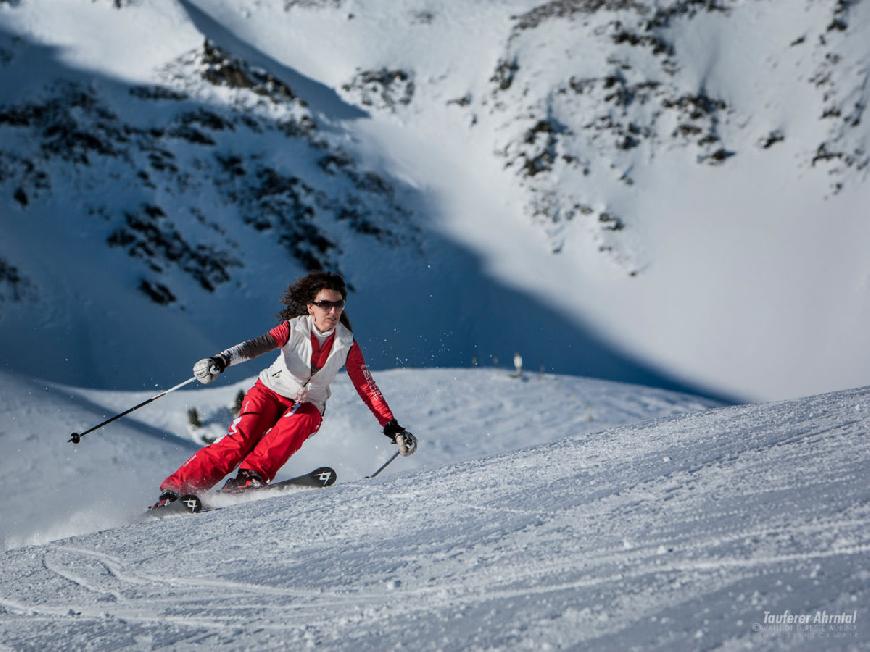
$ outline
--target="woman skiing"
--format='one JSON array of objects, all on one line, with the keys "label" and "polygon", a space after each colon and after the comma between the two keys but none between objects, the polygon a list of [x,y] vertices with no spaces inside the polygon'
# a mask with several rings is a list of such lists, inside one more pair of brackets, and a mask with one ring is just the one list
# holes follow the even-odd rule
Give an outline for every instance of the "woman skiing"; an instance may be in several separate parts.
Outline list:
[{"label": "woman skiing", "polygon": [[200,360],[192,367],[195,376],[200,383],[210,383],[227,368],[278,348],[280,353],[275,361],[260,373],[257,381],[244,397],[239,415],[231,424],[226,435],[211,445],[199,450],[160,484],[160,499],[151,508],[160,508],[184,494],[206,491],[238,466],[238,475],[226,483],[224,491],[239,491],[269,483],[290,456],[300,448],[306,439],[319,429],[330,392],[329,384],[344,365],[356,390],[402,455],[411,455],[416,449],[416,437],[399,425],[366,366],[344,310],[347,293],[343,279],[337,274],[317,272],[303,277],[289,286],[282,299],[285,308],[280,315],[282,322],[262,336],[243,342],[209,358]]}]

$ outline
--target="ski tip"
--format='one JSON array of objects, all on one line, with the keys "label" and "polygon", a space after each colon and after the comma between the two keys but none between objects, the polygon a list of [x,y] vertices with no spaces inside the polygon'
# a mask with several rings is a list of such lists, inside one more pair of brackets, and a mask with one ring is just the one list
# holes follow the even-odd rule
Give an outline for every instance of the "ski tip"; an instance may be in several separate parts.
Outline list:
[{"label": "ski tip", "polygon": [[319,486],[324,487],[331,486],[337,479],[337,473],[330,467],[319,467],[310,473],[309,477],[316,482]]},{"label": "ski tip", "polygon": [[197,513],[203,511],[203,504],[201,500],[198,496],[191,494],[179,496],[178,501],[188,512]]},{"label": "ski tip", "polygon": [[146,512],[146,517],[161,519],[167,517],[203,512],[208,510],[199,497],[192,494],[187,494],[173,501],[161,506],[153,505],[149,507]]}]

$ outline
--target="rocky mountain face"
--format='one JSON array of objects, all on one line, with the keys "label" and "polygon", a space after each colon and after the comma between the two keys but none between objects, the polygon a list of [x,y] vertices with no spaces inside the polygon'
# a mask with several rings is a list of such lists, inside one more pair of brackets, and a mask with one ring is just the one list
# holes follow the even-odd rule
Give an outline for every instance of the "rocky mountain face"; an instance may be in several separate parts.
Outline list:
[{"label": "rocky mountain face", "polygon": [[[46,197],[71,192],[87,198],[81,212],[67,218],[97,222],[105,246],[124,252],[140,276],[137,288],[157,304],[173,304],[177,298],[166,271],[182,272],[207,293],[227,282],[246,262],[233,231],[246,228],[265,234],[305,270],[341,269],[339,233],[349,233],[399,246],[414,239],[409,210],[401,205],[391,181],[357,163],[328,133],[323,133],[304,101],[276,76],[232,56],[207,39],[200,48],[160,68],[152,85],[126,85],[113,81],[59,72],[31,95],[0,106],[0,180],[7,202],[20,217]],[[26,272],[4,261],[1,276],[6,301],[22,301],[30,295]],[[7,38],[1,61],[7,66],[27,57],[26,46]],[[221,206],[215,217],[202,205],[204,196]],[[119,189],[137,188],[119,203]],[[289,149],[294,157],[278,158]]]},{"label": "rocky mountain face", "polygon": [[[749,161],[782,172],[792,188],[833,199],[867,187],[870,135],[865,114],[870,92],[870,4],[865,0],[800,0],[786,7],[771,0],[509,0],[463,9],[445,0],[424,5],[404,0],[386,12],[379,4],[338,0],[278,0],[243,4],[140,0],[98,0],[85,9],[111,28],[174,11],[180,17],[169,34],[155,34],[145,73],[119,74],[117,67],[71,63],[66,53],[88,42],[86,10],[6,0],[0,2],[0,213],[16,237],[0,243],[0,316],[42,311],[70,288],[51,288],[38,270],[56,256],[25,251],[46,214],[44,243],[56,252],[71,236],[82,256],[105,260],[120,288],[148,302],[152,316],[190,309],[225,288],[247,292],[270,267],[290,276],[301,270],[331,269],[347,273],[352,284],[370,256],[415,284],[443,282],[429,269],[455,265],[455,251],[437,261],[442,233],[432,228],[437,200],[424,195],[426,183],[385,162],[393,153],[366,151],[371,133],[420,132],[437,149],[440,127],[453,140],[467,138],[470,156],[483,154],[520,198],[515,208],[541,235],[541,254],[561,269],[577,271],[565,260],[596,258],[609,270],[606,281],[636,287],[659,260],[646,239],[651,203],[678,191],[689,169],[696,194],[733,183],[735,195],[747,191],[747,180],[734,181]],[[457,291],[471,300],[491,289],[491,279],[472,279],[461,270],[461,287],[441,289],[444,305],[428,305],[430,312],[454,309]],[[77,11],[82,33],[53,23],[55,11]],[[440,338],[422,358],[435,360],[452,347]],[[419,326],[401,314],[390,317],[394,332]],[[489,240],[502,238],[501,228],[490,228]],[[466,363],[465,352],[443,364]],[[582,364],[568,371],[597,373]],[[187,50],[160,45],[183,41]],[[528,308],[504,306],[505,314]]]},{"label": "rocky mountain face", "polygon": [[[607,204],[615,183],[632,187],[636,173],[656,164],[660,152],[682,149],[700,165],[716,168],[738,166],[749,148],[767,151],[791,137],[803,138],[805,133],[793,134],[773,123],[768,129],[749,119],[770,109],[758,105],[759,94],[745,99],[731,90],[742,83],[739,77],[711,85],[693,69],[693,52],[686,37],[714,23],[724,42],[738,43],[743,23],[761,11],[776,11],[772,4],[722,0],[675,0],[660,2],[588,0],[553,0],[512,16],[512,28],[485,95],[462,102],[469,110],[487,113],[497,122],[495,152],[528,190],[527,214],[549,232],[553,253],[562,251],[566,225],[579,221],[599,244],[598,250],[635,276],[639,266],[622,247],[620,233],[643,215],[617,215]],[[785,85],[794,81],[812,87],[819,108],[805,108],[821,126],[821,133],[805,144],[794,170],[809,168],[830,178],[830,193],[838,193],[845,184],[866,182],[869,159],[865,118],[870,70],[866,45],[857,58],[850,46],[866,35],[867,11],[854,28],[849,22],[859,2],[834,0],[813,4],[823,20],[805,21],[769,57],[755,63],[769,68],[769,85]],[[542,47],[554,31],[560,35],[567,48]]]},{"label": "rocky mountain face", "polygon": [[[58,178],[73,179],[91,196],[120,183],[136,185],[152,197],[121,208],[89,200],[83,220],[96,217],[106,224],[105,244],[127,252],[141,271],[140,290],[159,303],[174,302],[174,293],[160,274],[169,266],[184,271],[206,292],[227,281],[243,263],[230,231],[236,226],[212,220],[196,205],[203,192],[220,198],[241,227],[269,232],[304,269],[340,268],[341,246],[333,231],[338,227],[398,245],[408,241],[411,220],[390,179],[363,167],[321,128],[304,101],[274,73],[252,66],[205,39],[200,48],[155,70],[155,84],[122,86],[56,70],[33,95],[5,101],[0,109],[0,183],[6,204],[22,211],[57,190]],[[727,32],[730,17],[756,10],[759,4],[725,0],[676,0],[653,2],[625,0],[557,0],[534,4],[510,16],[511,27],[485,93],[454,98],[449,107],[467,112],[472,125],[485,113],[494,126],[493,151],[528,192],[527,214],[547,231],[554,254],[563,250],[565,228],[580,222],[604,253],[634,276],[640,268],[621,248],[620,233],[641,216],[618,214],[608,206],[607,188],[615,182],[631,187],[637,169],[655,164],[657,152],[683,147],[701,166],[737,166],[746,148],[772,149],[791,136],[780,128],[747,132],[743,118],[756,108],[735,102],[684,73],[690,54],[680,48],[681,37],[714,16]],[[857,0],[824,1],[826,19],[796,33],[782,48],[806,51],[813,69],[781,67],[779,76],[801,75],[818,95],[824,132],[795,164],[829,175],[831,193],[864,180],[870,156],[865,145],[868,61],[841,53],[843,42],[859,37],[849,25]],[[395,112],[415,103],[415,85],[426,83],[409,67],[359,71],[336,90],[366,111]],[[23,64],[29,46],[19,37],[7,34],[0,45],[0,68]],[[5,300],[22,300],[26,272],[4,260]],[[270,164],[271,153],[291,146],[315,167],[302,172],[294,163]],[[342,2],[285,2],[284,11],[347,11]],[[415,11],[408,22],[433,23],[441,19],[437,11]],[[576,43],[596,53],[594,62],[578,61]],[[545,47],[554,31],[568,47]],[[172,218],[156,195],[173,203]],[[143,3],[114,1],[118,10]]]}]

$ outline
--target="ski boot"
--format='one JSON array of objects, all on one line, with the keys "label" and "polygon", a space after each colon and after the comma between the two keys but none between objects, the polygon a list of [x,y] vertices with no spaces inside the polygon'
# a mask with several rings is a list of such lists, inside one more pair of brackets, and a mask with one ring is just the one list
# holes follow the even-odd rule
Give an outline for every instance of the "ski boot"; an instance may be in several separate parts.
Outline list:
[{"label": "ski boot", "polygon": [[267,484],[256,472],[246,469],[239,469],[235,478],[231,478],[226,482],[221,490],[222,493],[238,494],[250,489],[262,487]]}]

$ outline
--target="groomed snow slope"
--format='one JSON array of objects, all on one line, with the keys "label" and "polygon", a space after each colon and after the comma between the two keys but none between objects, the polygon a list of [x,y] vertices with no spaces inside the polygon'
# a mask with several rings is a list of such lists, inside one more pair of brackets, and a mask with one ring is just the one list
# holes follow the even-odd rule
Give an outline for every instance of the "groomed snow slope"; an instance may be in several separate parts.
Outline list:
[{"label": "groomed snow slope", "polygon": [[[0,568],[0,639],[14,648],[117,648],[388,649],[860,649],[869,639],[867,562],[870,551],[870,458],[866,434],[870,421],[870,389],[864,388],[776,404],[725,408],[592,434],[574,435],[546,445],[418,472],[267,499],[197,516],[134,523],[115,530],[5,552]],[[857,623],[838,627],[804,626],[789,634],[761,624],[765,615],[786,612],[857,614]],[[483,435],[470,421],[465,424],[468,436]]]}]

